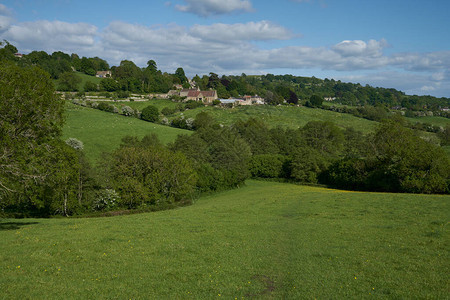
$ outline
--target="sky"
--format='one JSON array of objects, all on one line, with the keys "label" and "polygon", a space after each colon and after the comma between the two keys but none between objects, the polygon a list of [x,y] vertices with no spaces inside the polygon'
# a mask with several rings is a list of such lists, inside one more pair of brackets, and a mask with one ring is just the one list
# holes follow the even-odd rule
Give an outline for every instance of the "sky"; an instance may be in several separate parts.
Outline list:
[{"label": "sky", "polygon": [[402,90],[407,94],[428,95],[450,98],[450,0],[199,0],[142,1],[136,0],[16,0],[0,1],[0,40],[6,40],[18,48],[19,52],[25,54],[35,50],[51,53],[57,51],[89,57],[97,56],[108,61],[110,65],[119,65],[121,60],[131,60],[141,67],[145,67],[148,60],[154,60],[161,71],[172,73],[179,67],[183,68],[188,76],[216,73],[220,75],[291,74],[297,76],[312,76]]}]

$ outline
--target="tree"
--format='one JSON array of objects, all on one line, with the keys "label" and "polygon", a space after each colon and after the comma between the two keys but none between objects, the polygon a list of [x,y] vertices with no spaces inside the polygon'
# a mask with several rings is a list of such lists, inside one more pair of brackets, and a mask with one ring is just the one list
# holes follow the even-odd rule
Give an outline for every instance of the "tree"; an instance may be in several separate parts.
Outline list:
[{"label": "tree", "polygon": [[98,85],[95,83],[91,81],[86,81],[84,87],[84,91],[87,92],[91,92],[98,91]]},{"label": "tree", "polygon": [[82,79],[74,73],[72,72],[65,72],[60,75],[59,79],[58,90],[63,91],[78,91],[78,85],[81,83]]},{"label": "tree", "polygon": [[197,114],[194,121],[193,126],[194,129],[197,130],[201,128],[207,128],[212,126],[215,124],[215,120],[214,119],[209,113],[205,112],[201,112]]},{"label": "tree", "polygon": [[36,185],[44,182],[49,175],[48,164],[48,158],[55,147],[52,141],[60,137],[63,120],[64,101],[54,92],[53,84],[48,74],[37,67],[22,68],[11,64],[0,64],[0,200],[9,199],[13,202],[17,200],[32,201],[38,196],[28,192]]},{"label": "tree", "polygon": [[162,205],[177,202],[189,202],[194,190],[196,175],[190,163],[182,153],[178,152],[173,152],[167,149],[158,142],[154,136],[145,138],[141,141],[137,140],[131,144],[127,143],[114,152],[110,172],[112,176],[115,189],[120,193],[123,205],[129,208],[134,208],[146,205]]},{"label": "tree", "polygon": [[157,65],[155,61],[153,60],[149,60],[147,63],[147,67],[146,69],[152,73],[156,73],[157,71]]},{"label": "tree", "polygon": [[312,95],[309,100],[309,104],[310,102],[311,106],[316,107],[320,107],[322,104],[323,100],[320,96],[316,95]]},{"label": "tree", "polygon": [[368,184],[369,188],[387,191],[395,191],[429,193],[449,193],[450,163],[448,157],[441,148],[426,141],[418,136],[411,130],[404,127],[406,121],[400,117],[396,116],[394,118],[381,122],[371,141],[372,152],[368,160],[371,168],[368,180]]},{"label": "tree", "polygon": [[179,79],[181,84],[184,84],[189,81],[188,80],[183,69],[184,68],[179,67],[179,69],[178,67],[175,73],[175,76]]},{"label": "tree", "polygon": [[5,40],[2,42],[0,42],[0,46],[4,46],[1,48],[0,49],[0,61],[14,61],[15,59],[15,58],[14,54],[17,53],[17,48],[9,43],[9,42]]},{"label": "tree", "polygon": [[301,132],[304,139],[308,146],[312,147],[318,151],[323,155],[335,156],[339,155],[343,147],[344,137],[342,130],[333,123],[328,121],[310,121],[302,128]]},{"label": "tree", "polygon": [[141,119],[151,122],[158,122],[159,118],[159,111],[157,107],[150,105],[149,105],[142,110],[141,115]]},{"label": "tree", "polygon": [[295,92],[294,92],[290,90],[289,93],[289,99],[286,101],[289,103],[297,105],[299,100],[298,99],[298,98]]},{"label": "tree", "polygon": [[118,83],[114,79],[110,78],[105,78],[101,80],[100,83],[101,90],[105,90],[106,91],[111,92],[115,91],[119,89]]}]

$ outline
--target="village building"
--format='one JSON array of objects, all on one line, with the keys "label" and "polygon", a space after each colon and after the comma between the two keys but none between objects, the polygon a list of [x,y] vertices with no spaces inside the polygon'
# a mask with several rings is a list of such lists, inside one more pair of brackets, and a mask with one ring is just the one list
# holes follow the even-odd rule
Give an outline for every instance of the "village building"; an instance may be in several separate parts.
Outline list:
[{"label": "village building", "polygon": [[187,101],[191,100],[196,101],[200,101],[206,104],[211,104],[214,100],[218,99],[217,92],[218,91],[214,90],[202,91],[197,88],[198,89],[190,89],[174,90],[170,90],[167,95],[169,97],[174,96],[178,96],[185,99]]},{"label": "village building", "polygon": [[97,71],[97,72],[95,76],[99,78],[108,78],[112,77],[112,75],[111,71]]}]

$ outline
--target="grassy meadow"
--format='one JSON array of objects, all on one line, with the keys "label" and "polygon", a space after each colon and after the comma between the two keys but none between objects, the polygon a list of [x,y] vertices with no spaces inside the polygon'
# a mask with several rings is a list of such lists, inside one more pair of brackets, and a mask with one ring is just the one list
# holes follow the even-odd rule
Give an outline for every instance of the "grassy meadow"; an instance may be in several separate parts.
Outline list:
[{"label": "grassy meadow", "polygon": [[322,188],[261,181],[248,181],[246,187],[200,198],[194,205],[169,211],[102,218],[12,219],[0,220],[0,231],[2,238],[0,245],[0,294],[3,299],[103,299],[117,298],[130,299],[239,299],[258,298],[295,299],[344,299],[379,298],[407,299],[428,298],[444,299],[448,297],[449,243],[450,237],[448,228],[450,204],[450,196],[348,192]]},{"label": "grassy meadow", "polygon": [[84,150],[88,158],[94,163],[104,151],[111,151],[117,148],[120,144],[122,137],[127,135],[136,136],[141,138],[147,134],[155,133],[163,143],[168,143],[174,140],[180,134],[189,134],[192,132],[143,121],[136,118],[128,117],[79,106],[67,102],[66,111],[66,123],[63,129],[63,138],[64,140],[70,137],[80,139],[84,144]]},{"label": "grassy meadow", "polygon": [[[226,109],[219,107],[206,106],[182,112],[186,118],[194,118],[200,112],[204,111],[209,113],[219,122],[225,125],[229,125],[234,123],[238,120],[246,120],[251,117],[256,117],[260,118],[270,127],[275,127],[279,126],[291,128],[298,128],[304,126],[307,122],[315,120],[326,121],[332,121],[342,128],[349,127],[357,128],[365,133],[373,131],[377,123],[372,121],[360,118],[347,114],[305,107],[281,106],[275,106],[264,105],[260,106],[239,106],[232,109]],[[156,99],[143,102],[123,102],[111,103],[119,107],[125,105],[141,110],[149,105],[155,105],[160,111],[165,107],[173,108],[178,104],[169,100],[159,99]],[[180,113],[169,116],[169,120],[180,115]]]}]

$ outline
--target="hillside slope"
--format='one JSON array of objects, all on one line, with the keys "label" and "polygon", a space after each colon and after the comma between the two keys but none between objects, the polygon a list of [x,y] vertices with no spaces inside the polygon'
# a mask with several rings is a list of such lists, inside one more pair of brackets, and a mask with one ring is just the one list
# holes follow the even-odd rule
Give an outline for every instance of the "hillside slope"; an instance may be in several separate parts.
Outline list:
[{"label": "hillside slope", "polygon": [[78,106],[68,103],[66,107],[66,123],[63,129],[63,140],[70,137],[80,139],[84,144],[84,150],[88,158],[94,163],[100,157],[100,153],[111,151],[117,148],[120,144],[122,138],[127,135],[134,136],[141,138],[146,135],[154,133],[159,137],[160,141],[166,144],[174,140],[180,134],[191,134],[191,131],[183,130],[143,121],[135,118],[105,112],[89,108]]},{"label": "hillside slope", "polygon": [[3,297],[8,299],[41,298],[158,298],[171,299],[178,298],[209,299],[217,297],[232,298],[264,298],[291,299],[310,298],[339,299],[375,297],[380,298],[445,298],[448,294],[447,286],[449,234],[447,227],[450,196],[441,196],[347,192],[328,189],[267,182],[249,181],[245,187],[202,198],[191,206],[169,211],[107,218],[3,220],[0,224],[3,241],[0,245],[0,285]]}]

